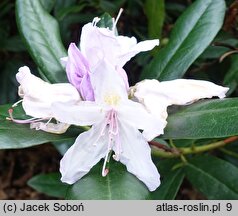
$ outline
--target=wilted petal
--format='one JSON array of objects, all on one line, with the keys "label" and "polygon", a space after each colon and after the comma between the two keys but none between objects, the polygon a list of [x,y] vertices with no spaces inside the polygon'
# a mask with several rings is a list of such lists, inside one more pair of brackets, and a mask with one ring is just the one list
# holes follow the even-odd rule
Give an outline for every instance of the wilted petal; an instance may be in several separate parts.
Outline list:
[{"label": "wilted petal", "polygon": [[135,89],[134,96],[140,100],[148,96],[152,95],[158,99],[156,100],[168,101],[168,105],[174,104],[177,105],[185,105],[193,102],[200,99],[205,98],[211,98],[215,96],[220,98],[224,98],[228,88],[220,86],[208,81],[195,80],[183,79],[176,79],[176,80],[160,82],[156,80],[145,80],[141,82],[136,84]]},{"label": "wilted petal", "polygon": [[139,179],[147,186],[150,191],[154,191],[160,184],[160,176],[156,167],[153,162],[151,158],[151,150],[148,144],[140,132],[136,129],[132,127],[129,127],[125,125],[120,125],[120,132],[122,151],[119,161],[126,165],[128,171],[135,175]]},{"label": "wilted petal", "polygon": [[74,43],[71,43],[68,50],[68,56],[66,66],[66,71],[69,82],[79,91],[83,99],[93,101],[94,99],[93,91],[89,75],[90,71],[88,62]]},{"label": "wilted petal", "polygon": [[58,134],[61,134],[66,132],[70,125],[68,124],[58,122],[60,123],[50,123],[38,122],[34,122],[36,123],[31,123],[30,126],[31,129],[42,130],[46,132]]},{"label": "wilted petal", "polygon": [[38,118],[48,118],[52,117],[51,106],[52,103],[59,101],[64,103],[73,104],[81,100],[77,90],[69,83],[61,84],[50,84],[31,74],[28,67],[24,66],[24,67],[19,68],[19,71],[16,76],[17,80],[20,84],[19,91],[19,95],[24,98],[22,104],[26,114]]},{"label": "wilted petal", "polygon": [[105,157],[107,150],[106,139],[99,138],[101,134],[101,129],[100,125],[94,125],[90,130],[79,135],[75,142],[68,150],[65,154],[60,163],[60,171],[62,176],[61,181],[70,184],[74,183],[88,173],[91,168],[97,163],[98,163],[101,158]]},{"label": "wilted petal", "polygon": [[97,123],[102,120],[105,116],[105,113],[100,106],[96,105],[94,102],[86,101],[82,101],[77,104],[68,106],[70,105],[62,103],[53,103],[52,106],[53,117],[62,122],[69,124],[71,124],[83,126],[91,125]]},{"label": "wilted petal", "polygon": [[163,134],[163,130],[167,123],[165,118],[162,116],[155,116],[148,112],[142,104],[128,100],[128,101],[122,104],[118,109],[118,117],[120,122],[133,126],[135,128],[144,130],[143,133],[144,137],[149,141],[153,139],[155,137],[161,134]]},{"label": "wilted petal", "polygon": [[228,88],[222,87],[207,81],[179,79],[176,80],[160,82],[156,80],[145,80],[138,83],[133,87],[131,89],[131,96],[138,101],[144,105],[147,110],[157,118],[161,118],[166,119],[168,115],[167,112],[167,107],[171,105],[184,105],[189,104],[203,98],[210,98],[216,96],[220,98],[224,98]]}]

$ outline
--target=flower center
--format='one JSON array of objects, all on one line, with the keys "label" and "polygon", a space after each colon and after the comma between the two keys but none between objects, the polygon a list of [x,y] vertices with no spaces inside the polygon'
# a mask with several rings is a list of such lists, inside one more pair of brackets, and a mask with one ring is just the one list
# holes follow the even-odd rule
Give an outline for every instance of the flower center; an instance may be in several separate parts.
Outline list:
[{"label": "flower center", "polygon": [[107,103],[109,105],[113,106],[117,106],[119,103],[121,99],[119,95],[115,94],[109,94],[105,96],[104,99],[105,103]]}]

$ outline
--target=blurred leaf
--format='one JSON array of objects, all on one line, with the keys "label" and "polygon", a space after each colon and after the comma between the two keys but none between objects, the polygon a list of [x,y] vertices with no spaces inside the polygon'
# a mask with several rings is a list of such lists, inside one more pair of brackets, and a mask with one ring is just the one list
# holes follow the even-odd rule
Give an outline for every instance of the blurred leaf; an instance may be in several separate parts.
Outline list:
[{"label": "blurred leaf", "polygon": [[18,85],[16,80],[15,75],[19,67],[22,66],[22,62],[16,61],[17,60],[12,60],[8,62],[5,62],[3,69],[0,74],[0,104],[3,104],[12,102],[16,101],[18,97],[17,95]]},{"label": "blurred leaf", "polygon": [[147,16],[148,22],[148,28],[149,38],[156,38],[156,39],[161,37],[161,33],[164,21],[165,13],[165,11],[164,0],[146,0],[145,3],[145,12]]},{"label": "blurred leaf", "polygon": [[37,191],[49,195],[47,196],[51,196],[61,198],[65,197],[66,192],[68,187],[68,185],[61,182],[60,179],[60,173],[51,173],[47,174],[43,174],[37,175],[31,178],[27,183],[28,185]]},{"label": "blurred leaf", "polygon": [[67,55],[65,50],[61,42],[58,25],[57,21],[48,13],[44,9],[41,5],[39,1],[29,0],[16,0],[16,12],[18,28],[22,35],[29,51],[32,57],[37,65],[51,83],[60,82],[64,82],[67,80],[65,71],[60,62],[60,58]]},{"label": "blurred leaf", "polygon": [[238,55],[236,54],[237,55],[232,55],[231,57],[231,61],[230,68],[228,70],[224,79],[224,85],[228,86],[230,89],[229,91],[231,94],[232,90],[234,91],[238,84]]},{"label": "blurred leaf", "polygon": [[98,27],[103,28],[109,28],[111,31],[113,27],[113,20],[111,16],[107,13],[104,13],[100,18],[100,20],[97,24]]},{"label": "blurred leaf", "polygon": [[122,5],[127,1],[125,0],[115,0],[112,2],[113,1],[101,0],[100,2],[100,6],[102,10],[103,11],[107,12],[111,14],[118,13],[120,7],[122,7]]},{"label": "blurred leaf", "polygon": [[10,3],[8,0],[2,0],[0,3],[0,18],[1,18],[7,14],[12,10],[13,10],[14,6],[14,3]]},{"label": "blurred leaf", "polygon": [[65,18],[65,16],[66,16],[72,13],[78,13],[83,10],[86,5],[87,4],[81,4],[79,5],[75,5],[69,6],[65,8],[63,8],[58,12],[57,16],[58,20],[61,20]]},{"label": "blurred leaf", "polygon": [[196,157],[189,161],[189,162],[185,168],[186,172],[186,176],[193,186],[205,195],[208,199],[227,200],[238,199],[238,168],[231,164],[225,161],[212,156],[205,155],[201,155]]},{"label": "blurred leaf", "polygon": [[168,10],[168,12],[173,14],[174,15],[178,16],[182,13],[183,13],[186,8],[186,6],[182,4],[173,2],[169,2],[165,1],[165,7],[167,12]]},{"label": "blurred leaf", "polygon": [[61,12],[63,10],[68,7],[72,6],[76,4],[77,0],[58,0],[55,2],[55,6],[54,11],[56,17],[59,17],[59,15]]},{"label": "blurred leaf", "polygon": [[154,78],[162,80],[169,80],[176,79],[182,77],[188,68],[194,61],[206,48],[211,42],[221,27],[223,22],[225,10],[226,9],[224,0],[209,0],[205,1],[201,0],[197,0],[180,16],[175,25],[172,31],[170,39],[168,45],[159,52],[152,61],[150,65],[143,71],[142,75],[142,79],[147,78]]},{"label": "blurred leaf", "polygon": [[232,99],[212,100],[208,100],[196,103],[196,104],[188,106],[182,109],[176,113],[169,115],[168,119],[168,124],[165,129],[165,133],[162,138],[177,139],[192,139],[213,138],[226,137],[231,136],[238,135],[238,108],[238,101],[237,97]]},{"label": "blurred leaf", "polygon": [[[0,149],[12,149],[23,148],[32,146],[49,142],[60,141],[68,141],[72,142],[72,138],[76,137],[83,131],[78,128],[73,128],[69,129],[65,134],[59,135],[31,129],[29,124],[17,124],[5,119],[8,115],[8,111],[7,110],[12,107],[9,105],[2,105],[0,108]],[[23,109],[19,106],[15,108],[14,109],[14,117],[18,119],[23,119],[21,118],[25,117]]]},{"label": "blurred leaf", "polygon": [[47,10],[48,12],[52,11],[53,8],[55,4],[56,0],[40,0],[40,2],[46,11]]},{"label": "blurred leaf", "polygon": [[72,140],[63,141],[59,141],[53,142],[54,147],[56,148],[61,155],[64,155],[68,149],[72,146],[75,140],[75,138],[70,139]]},{"label": "blurred leaf", "polygon": [[120,162],[110,161],[110,170],[109,174],[105,177],[101,177],[102,163],[100,163],[93,167],[88,174],[73,185],[68,187],[69,189],[66,195],[66,199],[70,199],[97,200],[131,200],[129,199],[137,200],[141,199],[142,200],[146,199],[150,199],[150,193],[144,184],[138,180],[135,176],[126,171],[126,169]]},{"label": "blurred leaf", "polygon": [[152,194],[152,198],[158,200],[170,200],[175,199],[175,198],[182,183],[184,178],[184,173],[182,169],[180,169],[172,170],[172,169],[178,162],[178,160],[170,159],[166,159],[168,160],[163,160],[158,162],[158,169],[161,175],[162,181],[161,179],[161,184],[158,189],[154,192]]},{"label": "blurred leaf", "polygon": [[26,51],[26,49],[25,45],[22,40],[20,36],[18,35],[14,35],[16,36],[13,36],[9,38],[5,41],[4,46],[1,48],[7,51],[18,52]]},{"label": "blurred leaf", "polygon": [[199,58],[206,59],[215,59],[219,58],[225,53],[230,50],[229,49],[229,48],[217,46],[209,46],[199,57]]}]

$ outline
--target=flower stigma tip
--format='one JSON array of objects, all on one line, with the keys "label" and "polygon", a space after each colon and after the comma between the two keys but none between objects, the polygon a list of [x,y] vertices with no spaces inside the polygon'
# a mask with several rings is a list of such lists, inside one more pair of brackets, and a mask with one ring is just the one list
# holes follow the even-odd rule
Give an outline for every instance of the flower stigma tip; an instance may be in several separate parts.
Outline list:
[{"label": "flower stigma tip", "polygon": [[27,124],[37,122],[44,120],[46,119],[40,118],[32,118],[23,120],[15,119],[13,116],[13,111],[15,111],[11,108],[9,109],[8,110],[9,117],[6,117],[6,120],[12,121],[12,122],[20,124]]}]

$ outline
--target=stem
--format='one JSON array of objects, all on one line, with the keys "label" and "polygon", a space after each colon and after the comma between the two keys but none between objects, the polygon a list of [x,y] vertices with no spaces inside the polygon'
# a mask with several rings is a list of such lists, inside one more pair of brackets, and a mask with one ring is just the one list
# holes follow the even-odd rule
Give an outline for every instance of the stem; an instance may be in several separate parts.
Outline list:
[{"label": "stem", "polygon": [[[152,148],[152,154],[159,157],[170,158],[180,157],[184,155],[191,154],[195,154],[208,151],[225,146],[226,145],[237,140],[238,140],[238,136],[233,136],[221,141],[216,142],[202,146],[183,147],[180,148],[174,147],[169,150],[165,151],[158,148],[160,147],[157,145],[156,144],[157,148]],[[154,144],[153,142],[152,146]]]}]

